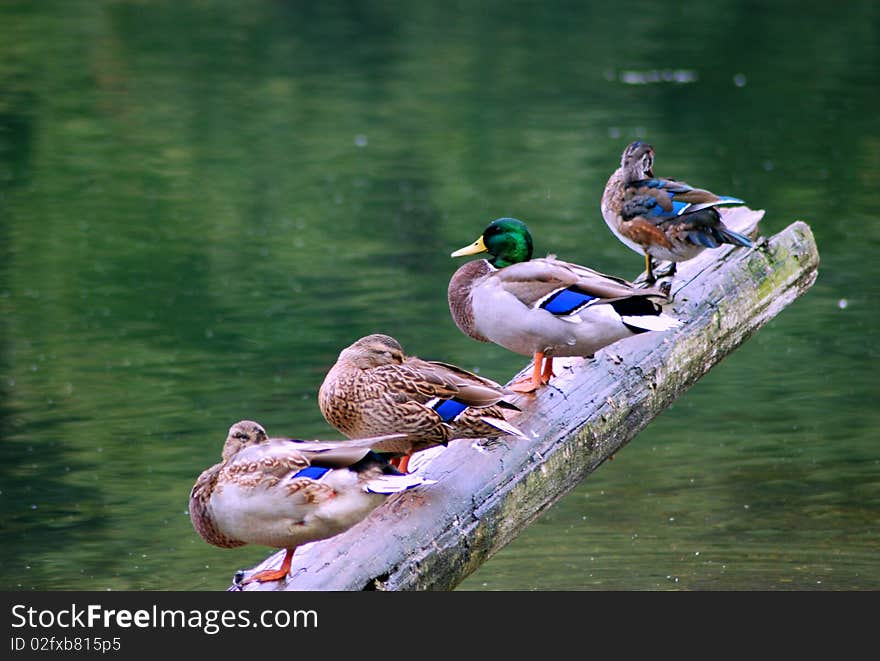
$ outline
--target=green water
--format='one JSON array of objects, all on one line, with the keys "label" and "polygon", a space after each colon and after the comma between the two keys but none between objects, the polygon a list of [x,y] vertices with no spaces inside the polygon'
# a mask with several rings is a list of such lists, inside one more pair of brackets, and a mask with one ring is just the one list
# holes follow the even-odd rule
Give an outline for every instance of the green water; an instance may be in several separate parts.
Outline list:
[{"label": "green water", "polygon": [[450,361],[505,382],[525,359],[462,336],[448,317],[445,283],[458,264],[448,253],[474,239],[490,219],[510,214],[530,222],[539,250],[633,278],[641,260],[609,234],[597,210],[601,190],[625,143],[641,137],[656,146],[656,171],[743,198],[767,212],[762,230],[771,235],[799,218],[813,226],[822,259],[817,285],[709,374],[622,451],[461,585],[465,589],[880,589],[880,437],[878,318],[880,225],[874,205],[880,173],[880,6],[865,0],[840,7],[699,0],[671,8],[659,4],[351,2],[4,2],[0,7],[0,490],[0,589],[225,589],[233,571],[264,558],[267,548],[215,549],[197,538],[186,515],[187,494],[198,472],[216,461],[229,424],[241,418],[259,419],[271,433],[336,438],[316,407],[317,388],[340,348],[368,332],[392,333],[411,354]]}]

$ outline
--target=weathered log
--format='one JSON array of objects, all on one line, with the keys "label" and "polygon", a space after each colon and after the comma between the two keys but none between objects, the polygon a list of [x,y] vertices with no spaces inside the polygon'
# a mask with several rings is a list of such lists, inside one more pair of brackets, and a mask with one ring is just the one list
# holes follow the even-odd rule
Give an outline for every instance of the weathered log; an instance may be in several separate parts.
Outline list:
[{"label": "weathered log", "polygon": [[[679,329],[663,333],[647,333],[616,343],[597,353],[594,359],[557,359],[557,376],[536,395],[523,395],[514,400],[523,411],[510,420],[533,437],[529,440],[510,439],[503,447],[487,451],[466,440],[457,441],[420,463],[418,468],[438,483],[394,496],[365,520],[340,536],[298,548],[288,581],[246,586],[251,589],[316,590],[450,590],[516,536],[520,531],[617,451],[704,374],[805,291],[817,279],[818,251],[809,226],[797,221],[769,240],[759,239],[755,249],[712,249],[681,265],[672,283],[673,302],[666,311],[687,323]],[[724,223],[739,232],[753,230],[764,213],[741,207],[727,210]],[[245,573],[280,564],[282,551]],[[528,365],[520,374],[530,374]]]}]

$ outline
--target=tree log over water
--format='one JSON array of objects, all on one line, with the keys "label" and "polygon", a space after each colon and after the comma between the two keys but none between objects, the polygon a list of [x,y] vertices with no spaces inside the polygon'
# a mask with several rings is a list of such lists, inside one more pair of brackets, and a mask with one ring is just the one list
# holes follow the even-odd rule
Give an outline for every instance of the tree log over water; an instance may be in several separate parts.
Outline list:
[{"label": "tree log over water", "polygon": [[[673,302],[666,311],[687,323],[679,329],[663,333],[647,333],[608,346],[591,359],[557,359],[557,376],[541,392],[512,399],[523,410],[510,421],[531,435],[531,440],[512,439],[491,451],[476,449],[472,442],[460,440],[415,464],[437,483],[394,496],[363,521],[342,535],[297,549],[288,581],[246,586],[258,590],[448,590],[458,584],[631,439],[703,375],[814,284],[820,257],[809,225],[797,221],[770,239],[759,238],[754,249],[730,248],[707,250],[693,260],[681,264],[672,284]],[[750,233],[764,213],[739,206],[724,212],[725,223],[736,231]],[[282,551],[245,573],[280,564]]]}]

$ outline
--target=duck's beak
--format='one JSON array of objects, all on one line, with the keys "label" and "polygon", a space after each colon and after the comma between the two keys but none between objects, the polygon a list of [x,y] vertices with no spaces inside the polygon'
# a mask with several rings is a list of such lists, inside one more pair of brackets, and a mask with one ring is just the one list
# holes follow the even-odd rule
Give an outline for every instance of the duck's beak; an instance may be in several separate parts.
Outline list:
[{"label": "duck's beak", "polygon": [[462,248],[450,254],[451,257],[457,257],[482,253],[483,252],[487,252],[488,250],[481,236],[472,244]]}]

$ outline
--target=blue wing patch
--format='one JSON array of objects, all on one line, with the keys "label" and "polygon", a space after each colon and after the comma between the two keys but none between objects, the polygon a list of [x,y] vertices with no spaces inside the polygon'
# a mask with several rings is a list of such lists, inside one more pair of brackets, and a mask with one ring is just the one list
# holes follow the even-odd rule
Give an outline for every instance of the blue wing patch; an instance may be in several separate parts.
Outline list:
[{"label": "blue wing patch", "polygon": [[687,202],[677,201],[673,200],[672,204],[673,208],[671,213],[677,216],[681,215],[691,207],[691,203]]},{"label": "blue wing patch", "polygon": [[650,216],[661,217],[678,216],[684,213],[692,204],[687,202],[673,200],[674,194],[668,193],[671,200],[672,209],[668,211],[661,206],[656,199],[652,198],[645,199],[643,203],[646,209],[650,209]]},{"label": "blue wing patch", "polygon": [[582,308],[596,298],[581,292],[570,289],[563,289],[554,293],[548,297],[541,303],[540,307],[555,315],[568,315]]},{"label": "blue wing patch", "polygon": [[441,400],[431,407],[439,414],[444,422],[450,422],[456,419],[464,410],[469,406],[453,399],[449,399],[447,400]]},{"label": "blue wing patch", "polygon": [[330,468],[313,466],[310,466],[296,473],[292,478],[309,478],[314,480],[318,480],[331,470]]}]

